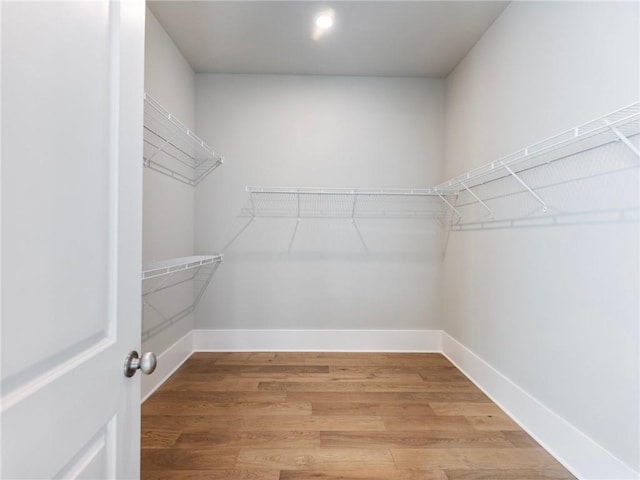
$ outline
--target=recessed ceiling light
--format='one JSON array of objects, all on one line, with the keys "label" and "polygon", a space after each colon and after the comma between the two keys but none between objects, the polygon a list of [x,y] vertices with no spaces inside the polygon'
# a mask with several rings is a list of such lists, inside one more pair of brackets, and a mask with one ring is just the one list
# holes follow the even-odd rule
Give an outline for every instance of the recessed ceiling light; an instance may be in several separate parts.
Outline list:
[{"label": "recessed ceiling light", "polygon": [[332,27],[334,22],[334,20],[332,16],[328,14],[324,13],[323,14],[319,14],[316,18],[315,23],[318,28],[324,29],[328,29]]},{"label": "recessed ceiling light", "polygon": [[312,35],[312,39],[315,41],[319,41],[321,37],[322,37],[332,31],[335,23],[335,13],[333,9],[328,9],[317,12],[314,18],[314,25]]}]

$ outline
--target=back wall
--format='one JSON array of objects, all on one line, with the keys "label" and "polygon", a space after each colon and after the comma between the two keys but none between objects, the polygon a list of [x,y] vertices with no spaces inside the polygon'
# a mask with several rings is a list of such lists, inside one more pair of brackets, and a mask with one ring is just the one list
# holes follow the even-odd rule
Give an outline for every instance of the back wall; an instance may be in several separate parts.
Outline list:
[{"label": "back wall", "polygon": [[196,328],[218,329],[434,329],[440,326],[441,229],[437,221],[422,219],[366,219],[352,223],[349,219],[303,218],[298,225],[296,218],[251,218],[247,185],[307,187],[424,187],[435,183],[442,177],[444,93],[443,80],[433,79],[197,74],[196,85],[196,121],[200,135],[229,160],[196,188],[196,252],[201,253],[222,252],[226,255],[197,311]]}]

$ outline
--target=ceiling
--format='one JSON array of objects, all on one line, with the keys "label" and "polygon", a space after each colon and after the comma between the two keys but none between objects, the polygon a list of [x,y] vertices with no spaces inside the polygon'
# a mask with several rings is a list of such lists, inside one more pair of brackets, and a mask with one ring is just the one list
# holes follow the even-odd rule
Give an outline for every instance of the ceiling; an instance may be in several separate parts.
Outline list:
[{"label": "ceiling", "polygon": [[[152,11],[197,73],[304,74],[445,77],[457,65],[509,3],[505,1],[342,1],[327,2],[305,1],[170,1],[147,1]],[[314,18],[317,12],[333,9],[336,24],[328,33],[314,40]]]}]

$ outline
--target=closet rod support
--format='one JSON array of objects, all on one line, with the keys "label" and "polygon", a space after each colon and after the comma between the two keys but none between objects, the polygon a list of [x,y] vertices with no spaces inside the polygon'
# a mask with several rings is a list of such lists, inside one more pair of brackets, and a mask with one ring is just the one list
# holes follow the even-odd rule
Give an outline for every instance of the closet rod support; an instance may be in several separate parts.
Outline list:
[{"label": "closet rod support", "polygon": [[493,211],[487,206],[485,202],[478,197],[465,183],[461,181],[460,183],[466,190],[471,195],[489,212],[490,216],[490,218],[493,218]]},{"label": "closet rod support", "polygon": [[443,197],[439,191],[435,190],[435,192],[441,200],[453,210],[459,217],[459,221],[460,221],[464,218],[463,217],[459,211],[449,202]]},{"label": "closet rod support", "polygon": [[250,193],[250,197],[252,212],[252,219],[255,219],[256,215],[256,210],[254,197],[254,193],[252,192]]},{"label": "closet rod support", "polygon": [[525,187],[528,192],[543,206],[543,212],[547,213],[548,208],[545,202],[525,183],[508,165],[503,163],[503,167],[524,187]]},{"label": "closet rod support", "polygon": [[352,224],[354,221],[356,205],[358,196],[354,194],[354,198],[353,199],[351,220]]},{"label": "closet rod support", "polygon": [[609,122],[610,121],[605,120],[605,122],[608,126],[621,141],[637,156],[640,158],[640,150],[636,147],[631,142],[620,130]]},{"label": "closet rod support", "polygon": [[159,146],[156,149],[153,153],[149,158],[148,160],[151,161],[156,155],[164,150],[166,146],[171,145],[173,141],[177,134],[177,132],[165,139],[163,143]]},{"label": "closet rod support", "polygon": [[292,236],[290,240],[287,252],[289,254],[291,253],[294,242],[297,232],[300,223],[300,219],[298,219],[295,224],[295,225]]},{"label": "closet rod support", "polygon": [[360,240],[364,250],[365,254],[369,255],[369,250],[367,245],[361,232],[355,220],[356,219],[352,219],[352,223]]}]

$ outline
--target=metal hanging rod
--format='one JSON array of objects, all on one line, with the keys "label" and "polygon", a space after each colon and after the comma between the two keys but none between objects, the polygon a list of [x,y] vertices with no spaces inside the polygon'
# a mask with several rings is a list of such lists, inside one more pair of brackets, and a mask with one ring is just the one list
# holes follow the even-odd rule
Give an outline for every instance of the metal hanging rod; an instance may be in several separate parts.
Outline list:
[{"label": "metal hanging rod", "polygon": [[224,158],[217,153],[199,137],[182,123],[149,94],[144,93],[144,139],[143,162],[145,167],[191,186],[196,186],[210,173],[224,163]]}]

